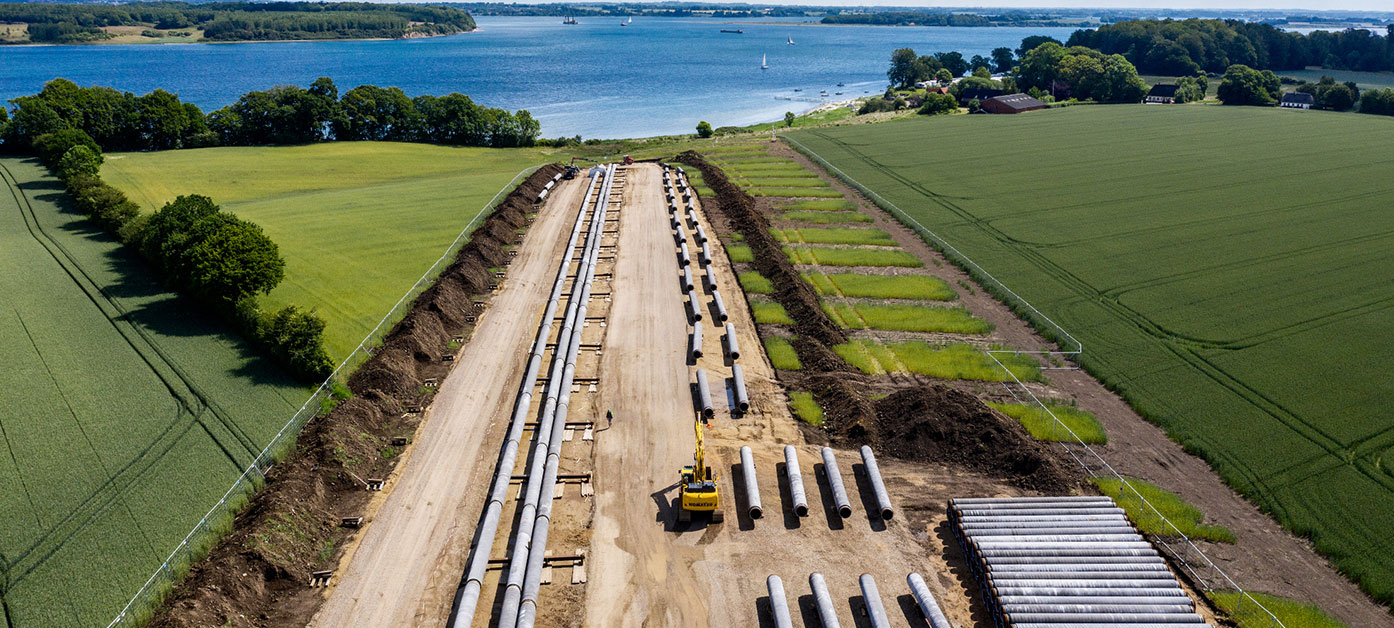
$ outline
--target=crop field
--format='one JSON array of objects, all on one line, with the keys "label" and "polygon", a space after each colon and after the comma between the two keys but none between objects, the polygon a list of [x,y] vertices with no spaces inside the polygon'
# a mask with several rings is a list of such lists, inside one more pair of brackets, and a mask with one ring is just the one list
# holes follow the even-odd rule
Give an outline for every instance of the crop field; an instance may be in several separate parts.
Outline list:
[{"label": "crop field", "polygon": [[838,228],[805,228],[801,229],[772,229],[771,233],[777,241],[785,242],[822,244],[842,244],[884,246],[898,246],[889,234],[878,229]]},{"label": "crop field", "polygon": [[1107,437],[1104,428],[1093,414],[1072,406],[1049,404],[1050,413],[1036,404],[1008,403],[988,403],[995,409],[1019,421],[1035,439],[1041,440],[1074,443],[1078,440],[1090,444],[1107,444]]},{"label": "crop field", "polygon": [[932,332],[982,335],[991,332],[994,327],[991,323],[975,317],[962,307],[930,307],[906,304],[886,305],[858,303],[854,304],[829,302],[825,301],[821,306],[836,323],[845,328],[924,332]]},{"label": "crop field", "polygon": [[0,434],[8,454],[0,458],[0,565],[6,579],[3,602],[13,626],[76,627],[105,626],[310,395],[265,361],[222,324],[164,289],[142,262],[68,206],[62,186],[34,161],[0,158],[0,263],[0,294],[5,295],[0,320],[0,346],[6,354],[0,384],[6,395]]},{"label": "crop field", "polygon": [[326,340],[335,360],[346,357],[482,209],[520,170],[559,158],[541,149],[485,149],[377,142],[338,142],[294,147],[220,148],[109,155],[101,176],[151,211],[179,195],[194,193],[210,196],[226,210],[260,224],[279,246],[287,263],[285,280],[263,302],[267,309],[293,304],[315,308],[326,320]]},{"label": "crop field", "polygon": [[[954,116],[792,132],[787,135],[908,214],[912,228],[932,230],[1084,343],[1081,364],[1189,449],[1205,457],[1228,482],[1297,533],[1306,536],[1343,571],[1386,604],[1394,597],[1394,426],[1388,362],[1394,351],[1394,268],[1388,252],[1394,248],[1393,120],[1384,117],[1257,108],[1112,106],[1067,108],[1014,116]],[[1011,159],[990,167],[955,154],[922,150],[928,144],[973,146],[982,155],[1011,154]]]},{"label": "crop field", "polygon": [[785,247],[784,251],[793,263],[810,265],[817,264],[833,266],[918,267],[923,266],[922,262],[912,254],[897,250],[818,247]]},{"label": "crop field", "polygon": [[[871,375],[899,372],[917,373],[943,379],[958,379],[996,382],[1010,379],[982,349],[966,344],[935,345],[921,341],[913,341],[884,344],[869,340],[856,339],[832,348],[851,365]],[[998,358],[1021,381],[1043,381],[1039,365],[1026,356],[1003,354]]]},{"label": "crop field", "polygon": [[801,275],[821,295],[834,295],[859,298],[929,300],[940,301],[956,300],[958,294],[944,281],[936,277],[925,275],[870,275],[846,273],[828,274],[814,272]]}]

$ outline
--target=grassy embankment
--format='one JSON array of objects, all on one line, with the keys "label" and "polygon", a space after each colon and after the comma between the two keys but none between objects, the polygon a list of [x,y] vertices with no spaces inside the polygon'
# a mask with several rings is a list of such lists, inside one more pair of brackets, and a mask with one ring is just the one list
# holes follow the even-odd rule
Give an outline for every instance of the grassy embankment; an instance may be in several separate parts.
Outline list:
[{"label": "grassy embankment", "polygon": [[6,355],[0,386],[5,392],[3,431],[8,453],[0,462],[0,570],[5,574],[4,602],[13,626],[77,627],[106,625],[310,395],[263,359],[236,334],[195,305],[167,291],[140,260],[67,205],[62,185],[33,160],[3,159],[6,181],[0,184],[0,292],[0,346]]},{"label": "grassy embankment", "polygon": [[[1084,342],[1081,364],[1182,444],[1208,459],[1225,480],[1297,533],[1312,538],[1317,548],[1379,600],[1394,601],[1394,465],[1394,431],[1389,428],[1388,409],[1394,402],[1386,367],[1394,346],[1394,300],[1388,288],[1394,278],[1388,252],[1394,244],[1394,215],[1386,209],[1394,191],[1387,148],[1394,139],[1394,123],[1381,117],[1255,108],[1118,106],[1061,109],[1016,116],[964,116],[900,121],[854,129],[820,129],[789,134],[950,242]],[[958,154],[922,150],[928,144],[974,146],[978,155],[1013,155],[991,167]]]},{"label": "grassy embankment", "polygon": [[268,310],[291,304],[315,308],[326,321],[326,340],[336,361],[348,355],[500,189],[524,168],[561,158],[550,149],[495,149],[370,142],[345,142],[293,147],[222,148],[110,155],[101,175],[147,209],[156,209],[179,194],[195,193],[210,196],[226,210],[260,224],[278,245],[287,262],[286,279],[262,302]]}]

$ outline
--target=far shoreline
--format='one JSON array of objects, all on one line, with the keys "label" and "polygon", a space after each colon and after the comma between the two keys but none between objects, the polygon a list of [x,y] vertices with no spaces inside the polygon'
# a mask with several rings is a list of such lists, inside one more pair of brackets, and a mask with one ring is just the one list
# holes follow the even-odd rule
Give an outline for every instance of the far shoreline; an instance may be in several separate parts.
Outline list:
[{"label": "far shoreline", "polygon": [[103,41],[64,43],[32,42],[0,42],[0,51],[6,48],[51,47],[125,46],[177,45],[203,45],[287,43],[342,42],[371,41],[400,41],[437,38],[476,33],[483,29],[477,27],[471,30],[452,33],[423,35],[394,38],[377,37],[367,38],[262,39],[248,40],[212,40],[176,41],[177,38],[161,38],[161,40],[143,41]]}]

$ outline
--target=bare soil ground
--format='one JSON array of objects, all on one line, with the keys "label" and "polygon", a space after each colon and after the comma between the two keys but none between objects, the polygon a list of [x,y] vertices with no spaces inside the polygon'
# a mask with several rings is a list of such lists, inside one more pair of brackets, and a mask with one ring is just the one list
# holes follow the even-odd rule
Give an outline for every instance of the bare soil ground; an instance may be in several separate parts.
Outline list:
[{"label": "bare soil ground", "polygon": [[[1159,428],[1143,419],[1124,401],[1083,370],[1049,372],[1049,385],[1031,385],[1038,396],[1076,400],[1079,407],[1096,415],[1107,430],[1110,443],[1096,449],[1121,474],[1150,481],[1181,496],[1205,513],[1207,522],[1227,526],[1239,538],[1236,544],[1196,542],[1204,552],[1242,587],[1312,603],[1354,627],[1394,626],[1389,610],[1369,598],[1318,554],[1307,540],[1290,533],[1222,482],[1203,460],[1184,451]],[[872,225],[890,233],[900,245],[926,262],[922,272],[943,278],[960,291],[960,302],[977,316],[997,325],[989,340],[1023,350],[1058,350],[925,242],[922,238],[856,191],[782,142],[770,148],[773,154],[794,159],[811,171],[819,174],[834,187],[859,203],[862,212],[875,218]],[[954,386],[979,393],[985,398],[1003,400],[1005,392],[997,385],[958,383]],[[974,293],[965,293],[959,281],[974,286]],[[1218,580],[1213,572],[1205,568],[1200,576]]]}]

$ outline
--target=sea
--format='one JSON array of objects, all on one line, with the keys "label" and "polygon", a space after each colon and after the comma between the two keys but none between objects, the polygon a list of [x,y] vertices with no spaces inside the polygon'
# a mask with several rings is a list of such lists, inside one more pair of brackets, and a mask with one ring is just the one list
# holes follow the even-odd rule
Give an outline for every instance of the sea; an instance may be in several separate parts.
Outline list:
[{"label": "sea", "polygon": [[1041,34],[1067,40],[1072,28],[835,26],[785,20],[729,20],[690,18],[636,18],[622,27],[620,18],[581,18],[578,25],[564,25],[561,17],[478,17],[476,32],[443,37],[381,41],[278,42],[0,47],[0,100],[35,93],[49,80],[61,76],[82,85],[102,85],[142,95],[159,87],[209,111],[226,106],[243,93],[284,84],[307,85],[320,75],[332,78],[342,92],[362,83],[401,87],[408,95],[464,93],[481,105],[528,111],[541,122],[543,137],[623,138],[690,133],[702,119],[717,127],[759,123],[884,90],[891,51],[908,46],[921,54],[957,50],[967,58],[1003,46],[1015,49],[1025,36]]}]

